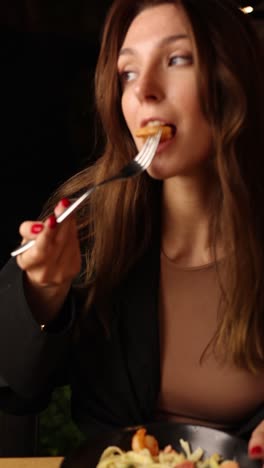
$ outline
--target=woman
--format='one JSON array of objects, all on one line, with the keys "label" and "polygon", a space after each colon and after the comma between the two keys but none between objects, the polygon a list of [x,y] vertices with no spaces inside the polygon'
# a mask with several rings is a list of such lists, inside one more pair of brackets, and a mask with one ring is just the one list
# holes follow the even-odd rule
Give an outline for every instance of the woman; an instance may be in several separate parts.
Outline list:
[{"label": "woman", "polygon": [[[49,201],[40,221],[27,221],[21,224],[20,233],[24,241],[36,239],[34,246],[7,264],[1,273],[1,340],[0,367],[3,380],[0,405],[8,411],[39,410],[46,405],[54,386],[67,382],[71,385],[73,418],[87,434],[97,427],[106,429],[163,419],[205,424],[239,434],[249,439],[249,456],[261,458],[263,450],[264,330],[263,255],[264,221],[261,204],[263,194],[264,108],[261,48],[247,17],[230,0],[115,0],[107,17],[96,74],[96,92],[98,109],[105,133],[105,152],[95,165],[67,181]],[[57,226],[56,218],[69,203],[68,199],[91,184],[117,172],[143,146],[143,140],[135,136],[139,128],[159,123],[171,127],[171,138],[160,144],[151,166],[141,177],[104,186],[93,194],[79,212]],[[6,357],[11,347],[17,349],[7,361]]]}]

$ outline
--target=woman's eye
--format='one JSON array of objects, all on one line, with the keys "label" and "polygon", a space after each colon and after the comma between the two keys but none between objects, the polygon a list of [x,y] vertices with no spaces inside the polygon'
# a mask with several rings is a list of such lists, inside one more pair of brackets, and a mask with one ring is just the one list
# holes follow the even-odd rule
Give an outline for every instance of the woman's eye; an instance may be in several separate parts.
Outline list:
[{"label": "woman's eye", "polygon": [[176,65],[187,65],[192,63],[193,61],[192,56],[190,55],[177,55],[170,57],[168,64],[169,66]]},{"label": "woman's eye", "polygon": [[134,79],[135,79],[136,73],[128,70],[129,71],[124,71],[119,73],[121,82],[122,83],[124,84],[131,81]]}]

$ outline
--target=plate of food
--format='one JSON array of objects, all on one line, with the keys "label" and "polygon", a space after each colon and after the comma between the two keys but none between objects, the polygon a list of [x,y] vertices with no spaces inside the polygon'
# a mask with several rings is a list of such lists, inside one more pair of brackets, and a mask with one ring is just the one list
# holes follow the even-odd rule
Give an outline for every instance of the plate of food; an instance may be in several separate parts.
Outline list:
[{"label": "plate of food", "polygon": [[106,433],[84,443],[75,451],[63,460],[61,468],[135,468],[139,467],[182,468],[259,468],[263,465],[259,461],[248,459],[247,448],[247,442],[225,432],[198,425],[160,422],[139,426],[127,428],[123,430]]}]

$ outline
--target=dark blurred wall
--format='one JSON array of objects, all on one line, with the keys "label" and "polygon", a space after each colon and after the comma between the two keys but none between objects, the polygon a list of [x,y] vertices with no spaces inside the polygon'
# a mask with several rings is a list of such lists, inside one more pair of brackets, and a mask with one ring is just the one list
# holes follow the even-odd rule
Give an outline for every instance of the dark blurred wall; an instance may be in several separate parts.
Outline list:
[{"label": "dark blurred wall", "polygon": [[101,26],[108,3],[103,1],[100,9],[92,3],[80,1],[47,2],[6,0],[0,7],[1,15],[0,55],[1,63],[0,94],[1,132],[0,146],[1,154],[1,230],[0,267],[9,257],[9,253],[20,241],[17,228],[23,219],[36,219],[45,200],[58,184],[96,157],[94,122],[93,77],[99,47]]}]

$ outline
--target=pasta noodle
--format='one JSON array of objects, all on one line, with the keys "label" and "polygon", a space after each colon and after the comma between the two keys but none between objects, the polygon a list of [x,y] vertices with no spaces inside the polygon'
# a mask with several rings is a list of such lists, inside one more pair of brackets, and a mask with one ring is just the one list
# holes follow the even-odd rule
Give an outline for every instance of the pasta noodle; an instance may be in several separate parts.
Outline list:
[{"label": "pasta noodle", "polygon": [[161,138],[161,142],[171,138],[173,136],[173,132],[172,127],[168,125],[163,125],[158,123],[158,122],[156,123],[150,126],[150,124],[140,128],[136,131],[135,135],[138,137],[146,138],[149,136],[155,135],[161,128],[162,131]]},{"label": "pasta noodle", "polygon": [[105,449],[102,454],[96,468],[139,468],[143,467],[154,468],[204,468],[239,468],[238,462],[231,460],[223,460],[219,454],[214,454],[210,457],[203,460],[204,450],[199,447],[192,452],[188,442],[182,439],[179,440],[182,450],[181,452],[178,452],[169,445],[162,450],[156,450],[158,446],[156,439],[152,436],[146,434],[146,430],[141,427],[135,434],[132,439],[132,449],[124,452],[120,447],[114,446],[110,446]]}]

